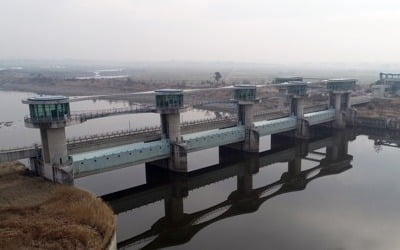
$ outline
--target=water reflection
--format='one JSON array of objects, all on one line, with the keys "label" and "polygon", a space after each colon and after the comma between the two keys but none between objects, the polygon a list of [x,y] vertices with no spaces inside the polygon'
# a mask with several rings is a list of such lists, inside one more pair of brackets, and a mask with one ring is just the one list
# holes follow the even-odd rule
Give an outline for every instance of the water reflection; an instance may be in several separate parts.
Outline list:
[{"label": "water reflection", "polygon": [[[164,215],[156,221],[141,233],[119,242],[119,248],[128,248],[140,246],[144,249],[158,249],[166,247],[180,245],[190,241],[197,233],[208,226],[225,219],[240,215],[257,212],[261,205],[272,198],[284,194],[304,190],[310,182],[321,177],[339,174],[351,168],[352,156],[348,154],[349,133],[339,133],[334,136],[313,141],[309,143],[298,143],[289,147],[271,145],[272,150],[258,154],[246,154],[240,153],[229,147],[219,147],[219,164],[191,172],[185,175],[178,175],[169,173],[149,164],[146,165],[146,184],[122,191],[103,196],[103,199],[109,203],[115,213],[120,214],[163,199]],[[216,182],[222,181],[232,177],[236,177],[236,189],[226,196],[227,198],[206,208],[190,212],[185,212],[184,201],[192,190],[199,189]],[[279,162],[287,164],[286,170],[278,179],[264,183],[257,187],[253,186],[253,178],[261,169]],[[315,163],[311,166],[302,166],[303,159]],[[327,148],[322,152],[321,148]]]}]

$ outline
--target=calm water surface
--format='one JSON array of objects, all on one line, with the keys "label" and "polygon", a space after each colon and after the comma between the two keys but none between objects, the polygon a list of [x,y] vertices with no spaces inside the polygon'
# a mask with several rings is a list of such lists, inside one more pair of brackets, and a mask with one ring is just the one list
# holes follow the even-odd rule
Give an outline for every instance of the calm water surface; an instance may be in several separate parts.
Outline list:
[{"label": "calm water surface", "polygon": [[[77,180],[77,185],[96,193],[103,194],[123,188],[134,187],[126,191],[103,196],[118,215],[117,235],[120,249],[157,249],[161,248],[184,249],[400,249],[400,241],[397,236],[400,231],[400,222],[398,212],[400,208],[400,170],[399,166],[400,154],[399,148],[382,146],[378,149],[367,135],[359,135],[348,142],[340,134],[319,142],[321,148],[308,152],[303,152],[303,156],[299,156],[299,147],[290,147],[280,150],[268,151],[255,156],[247,156],[217,148],[205,151],[189,156],[197,164],[205,161],[212,162],[206,170],[195,170],[188,176],[163,176],[170,179],[167,183],[159,183],[153,167],[147,167],[147,181],[145,165],[140,165]],[[232,158],[244,158],[237,160]]]}]

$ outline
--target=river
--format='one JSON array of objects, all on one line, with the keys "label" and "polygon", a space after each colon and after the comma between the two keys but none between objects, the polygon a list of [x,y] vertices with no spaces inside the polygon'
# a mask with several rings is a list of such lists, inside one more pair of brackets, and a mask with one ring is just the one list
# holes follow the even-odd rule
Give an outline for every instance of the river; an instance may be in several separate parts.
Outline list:
[{"label": "river", "polygon": [[[136,188],[104,197],[118,214],[118,237],[119,247],[126,249],[155,249],[169,247],[176,249],[334,249],[399,249],[400,241],[397,236],[400,231],[400,223],[398,219],[400,186],[399,148],[374,145],[374,141],[366,135],[360,135],[350,141],[346,140],[335,149],[339,151],[336,161],[326,146],[302,156],[270,164],[264,163],[277,157],[282,157],[282,153],[272,151],[229,164],[216,165],[200,172],[196,171],[187,177],[172,177],[167,184],[157,183],[157,175],[148,175],[146,184],[144,172],[141,181],[135,183]],[[283,149],[283,158],[289,157],[291,148]],[[235,154],[227,154],[228,160]],[[298,152],[298,148],[292,148],[293,152]]]},{"label": "river", "polygon": [[[191,174],[182,176],[167,174],[151,166],[147,167],[142,164],[78,179],[76,185],[103,197],[117,213],[117,235],[119,247],[127,249],[157,249],[161,248],[180,249],[364,249],[400,249],[400,240],[397,236],[400,232],[398,213],[400,209],[400,187],[399,148],[395,145],[400,139],[391,138],[394,142],[387,146],[379,145],[375,137],[364,134],[354,134],[350,131],[344,131],[318,140],[305,146],[299,144],[271,150],[270,137],[264,138],[261,144],[266,151],[259,154],[248,155],[225,148],[215,148],[189,154],[189,166]],[[28,93],[0,91],[0,121],[14,121],[11,127],[0,127],[1,147],[22,146],[38,140],[38,130],[23,128],[23,118],[28,108],[19,101],[34,94]],[[103,118],[67,129],[67,136],[75,136],[159,124],[158,114],[141,115],[129,115]],[[127,102],[86,101],[72,104],[72,110],[86,110],[128,106]],[[214,116],[214,114],[195,110],[182,115],[185,120]],[[303,148],[314,148],[308,152]]]}]

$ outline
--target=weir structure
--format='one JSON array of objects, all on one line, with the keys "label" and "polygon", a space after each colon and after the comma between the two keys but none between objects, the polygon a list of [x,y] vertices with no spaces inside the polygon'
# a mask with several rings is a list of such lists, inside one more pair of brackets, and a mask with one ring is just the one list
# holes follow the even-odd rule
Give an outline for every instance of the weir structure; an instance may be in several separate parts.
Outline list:
[{"label": "weir structure", "polygon": [[[64,183],[71,183],[73,179],[106,171],[110,171],[118,168],[146,163],[148,167],[155,165],[166,168],[173,172],[188,173],[187,157],[190,153],[216,147],[224,147],[238,149],[242,151],[254,153],[260,150],[259,144],[260,138],[271,135],[271,145],[276,145],[283,140],[288,140],[288,136],[304,139],[310,138],[310,130],[312,126],[321,124],[338,128],[343,128],[351,115],[350,102],[350,93],[355,84],[355,80],[350,79],[328,80],[328,89],[330,93],[330,108],[313,112],[305,113],[304,102],[307,87],[304,82],[294,81],[275,85],[284,89],[290,98],[290,113],[286,115],[275,117],[271,116],[260,119],[254,113],[254,106],[258,102],[256,85],[238,85],[234,87],[234,100],[237,105],[237,117],[230,117],[222,121],[211,121],[211,126],[204,122],[189,126],[181,124],[180,113],[184,109],[183,100],[183,91],[175,89],[165,89],[155,91],[155,107],[138,108],[114,112],[108,111],[89,115],[84,113],[70,113],[69,99],[63,96],[30,98],[22,102],[29,104],[30,116],[25,118],[26,127],[39,128],[41,132],[42,145],[34,148],[26,148],[5,152],[0,150],[0,161],[7,161],[25,158],[30,158],[33,165],[39,174],[52,181]],[[101,117],[126,113],[141,113],[145,112],[159,112],[161,126],[160,130],[144,131],[134,135],[129,135],[122,144],[117,139],[100,139],[98,143],[94,140],[77,143],[67,144],[65,133],[66,126]],[[102,145],[107,140],[112,142],[106,146]]]}]

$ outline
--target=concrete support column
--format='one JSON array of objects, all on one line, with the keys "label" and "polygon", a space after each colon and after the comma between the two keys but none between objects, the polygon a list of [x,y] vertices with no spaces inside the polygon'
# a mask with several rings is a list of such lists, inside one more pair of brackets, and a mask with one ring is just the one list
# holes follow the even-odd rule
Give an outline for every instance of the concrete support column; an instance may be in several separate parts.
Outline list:
[{"label": "concrete support column", "polygon": [[254,104],[239,104],[238,107],[239,108],[238,113],[238,121],[247,128],[251,128],[253,123]]},{"label": "concrete support column", "polygon": [[180,114],[181,113],[178,112],[174,113],[160,113],[162,134],[166,136],[166,138],[170,139],[171,143],[175,142],[179,143],[181,140],[180,119]]},{"label": "concrete support column", "polygon": [[346,127],[343,110],[344,110],[342,107],[342,93],[335,93],[334,92],[330,93],[331,97],[330,96],[331,104],[335,110],[335,120],[333,123],[334,128],[338,129],[342,129]]},{"label": "concrete support column", "polygon": [[176,143],[172,143],[171,146],[171,156],[169,160],[170,161],[169,165],[169,169],[172,171],[177,172],[186,172],[188,171],[187,160],[187,154],[186,150],[183,145]]},{"label": "concrete support column", "polygon": [[295,137],[297,138],[304,139],[308,139],[310,136],[309,127],[310,127],[308,123],[304,118],[304,98],[301,96],[292,96],[291,98],[290,113],[291,115],[295,115],[297,118],[297,128],[295,133]]},{"label": "concrete support column", "polygon": [[41,175],[48,179],[58,182],[63,182],[62,180],[67,177],[64,177],[62,173],[56,173],[56,170],[65,165],[68,161],[66,140],[65,131],[65,127],[59,128],[50,128],[52,129],[41,128],[40,132],[42,144],[42,153],[43,165],[40,171]]},{"label": "concrete support column", "polygon": [[258,152],[259,150],[259,136],[257,132],[253,129],[254,117],[254,103],[250,103],[242,104],[238,103],[238,123],[245,126],[245,139],[244,141],[242,150],[246,152]]},{"label": "concrete support column", "polygon": [[161,119],[161,123],[162,133],[165,137],[170,139],[171,147],[171,155],[169,161],[168,167],[171,171],[180,172],[187,172],[187,153],[185,149],[182,145],[181,137],[180,120],[180,113],[178,112],[176,113],[161,113],[160,115]]},{"label": "concrete support column", "polygon": [[298,117],[299,118],[303,118],[304,116],[304,101],[303,97],[297,96],[292,96],[290,99],[290,115],[294,115]]},{"label": "concrete support column", "polygon": [[44,129],[45,128],[40,129],[41,139],[43,148],[42,149],[43,159],[45,163],[57,164],[61,165],[67,162],[68,157],[67,156],[67,147],[66,142],[65,127],[60,128]]}]

